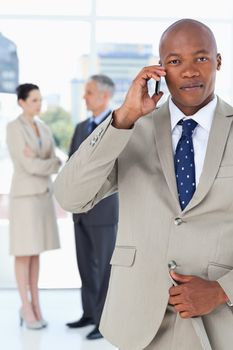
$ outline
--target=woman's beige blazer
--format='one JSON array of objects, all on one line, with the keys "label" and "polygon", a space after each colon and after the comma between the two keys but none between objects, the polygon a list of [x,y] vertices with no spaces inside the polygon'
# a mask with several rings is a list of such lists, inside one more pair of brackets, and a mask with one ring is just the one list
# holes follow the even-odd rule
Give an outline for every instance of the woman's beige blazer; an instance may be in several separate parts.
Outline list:
[{"label": "woman's beige blazer", "polygon": [[[7,127],[7,143],[14,166],[14,171],[11,189],[11,196],[21,196],[37,194],[46,192],[47,189],[50,189],[51,185],[50,175],[58,171],[60,164],[59,159],[55,156],[52,136],[47,126],[38,118],[35,119],[41,138],[41,148],[37,138],[32,128],[27,120],[23,116],[19,116],[17,119],[9,123]],[[25,146],[29,146],[35,154],[34,158],[24,156],[24,150]]]}]

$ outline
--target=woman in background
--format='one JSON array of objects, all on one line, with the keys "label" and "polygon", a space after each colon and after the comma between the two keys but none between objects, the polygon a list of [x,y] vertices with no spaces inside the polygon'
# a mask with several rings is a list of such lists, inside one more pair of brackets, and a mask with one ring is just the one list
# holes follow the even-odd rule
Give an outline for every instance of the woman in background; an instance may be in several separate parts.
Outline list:
[{"label": "woman in background", "polygon": [[23,84],[18,86],[16,90],[18,99],[18,103],[22,110],[22,114],[7,125],[7,143],[14,167],[14,172],[11,186],[10,199],[10,254],[15,255],[15,274],[22,305],[20,312],[20,320],[22,326],[24,320],[28,329],[40,329],[46,326],[47,322],[43,319],[40,307],[38,289],[39,267],[39,254],[44,251],[59,248],[59,242],[57,225],[52,195],[50,175],[57,172],[61,164],[60,160],[55,156],[53,140],[50,132],[48,128],[37,116],[40,112],[41,108],[41,95],[38,86],[33,84]]}]

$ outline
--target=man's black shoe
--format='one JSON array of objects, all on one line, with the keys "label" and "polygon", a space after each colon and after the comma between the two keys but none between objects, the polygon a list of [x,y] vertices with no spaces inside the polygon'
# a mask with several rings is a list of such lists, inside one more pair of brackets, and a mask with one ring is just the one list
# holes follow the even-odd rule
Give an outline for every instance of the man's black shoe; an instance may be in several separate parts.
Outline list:
[{"label": "man's black shoe", "polygon": [[94,324],[93,320],[90,318],[85,317],[81,317],[80,320],[74,322],[66,323],[66,325],[70,328],[79,328]]},{"label": "man's black shoe", "polygon": [[98,328],[98,326],[97,326],[85,337],[89,340],[94,340],[103,338],[103,337]]}]

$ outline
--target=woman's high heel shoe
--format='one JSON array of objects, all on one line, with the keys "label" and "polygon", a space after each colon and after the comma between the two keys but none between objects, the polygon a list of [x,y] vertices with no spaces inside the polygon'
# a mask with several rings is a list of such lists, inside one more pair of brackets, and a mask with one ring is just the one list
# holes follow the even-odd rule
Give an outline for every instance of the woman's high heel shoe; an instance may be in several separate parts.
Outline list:
[{"label": "woman's high heel shoe", "polygon": [[48,322],[42,318],[39,322],[41,323],[42,327],[44,327],[44,328],[48,326]]},{"label": "woman's high heel shoe", "polygon": [[[40,308],[39,309],[34,305],[32,303],[32,306],[34,313],[37,318],[40,318],[37,316],[41,315]],[[39,321],[42,325],[45,329],[48,325],[48,323],[42,316],[39,320]]]},{"label": "woman's high heel shoe", "polygon": [[20,322],[20,326],[23,326],[24,321],[25,323],[27,328],[33,330],[38,330],[44,328],[45,326],[44,327],[40,321],[38,321],[30,322],[26,321],[24,317],[23,318],[23,313],[21,308],[19,312]]}]

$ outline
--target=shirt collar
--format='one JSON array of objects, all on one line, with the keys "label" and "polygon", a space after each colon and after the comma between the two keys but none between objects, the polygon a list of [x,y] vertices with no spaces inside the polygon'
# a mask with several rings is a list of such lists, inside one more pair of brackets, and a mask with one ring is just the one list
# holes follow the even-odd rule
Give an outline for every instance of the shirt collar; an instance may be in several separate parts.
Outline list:
[{"label": "shirt collar", "polygon": [[192,118],[194,120],[203,128],[208,132],[210,131],[211,126],[215,111],[217,103],[217,97],[215,96],[213,100],[212,100],[206,105],[193,115],[187,117],[174,103],[171,98],[170,96],[169,101],[169,109],[171,117],[171,130],[173,131],[179,121],[179,120],[184,119]]},{"label": "shirt collar", "polygon": [[91,115],[89,122],[90,120],[90,124],[93,120],[98,126],[101,123],[106,116],[106,115],[110,114],[110,111],[112,111],[108,108],[105,110],[97,116],[95,116],[95,118],[92,116]]}]

